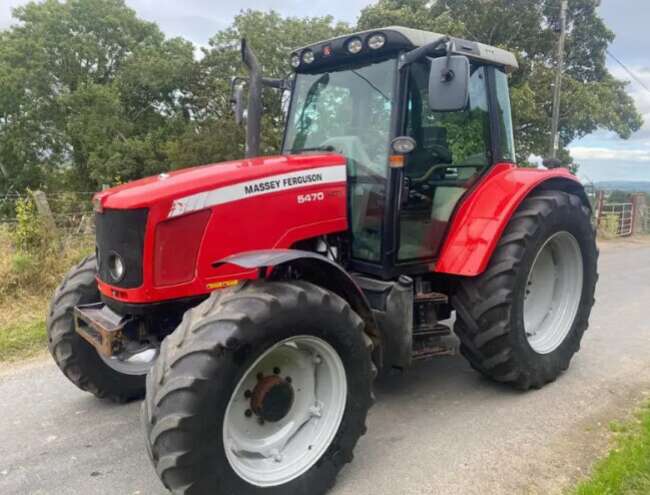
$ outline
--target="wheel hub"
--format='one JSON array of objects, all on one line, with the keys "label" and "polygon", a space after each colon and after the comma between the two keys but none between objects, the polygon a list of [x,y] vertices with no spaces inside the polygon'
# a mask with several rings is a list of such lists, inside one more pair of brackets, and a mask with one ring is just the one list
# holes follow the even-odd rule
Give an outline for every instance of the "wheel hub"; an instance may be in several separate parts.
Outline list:
[{"label": "wheel hub", "polygon": [[264,421],[275,423],[286,417],[294,403],[295,393],[290,383],[286,380],[276,375],[271,376],[261,377],[253,391],[250,402],[252,412]]},{"label": "wheel hub", "polygon": [[224,416],[223,439],[226,456],[233,470],[245,481],[259,487],[279,486],[297,478],[310,469],[325,453],[334,439],[344,415],[347,398],[347,379],[344,365],[337,351],[327,342],[317,337],[308,335],[297,335],[277,343],[262,354],[245,372],[233,392]]}]

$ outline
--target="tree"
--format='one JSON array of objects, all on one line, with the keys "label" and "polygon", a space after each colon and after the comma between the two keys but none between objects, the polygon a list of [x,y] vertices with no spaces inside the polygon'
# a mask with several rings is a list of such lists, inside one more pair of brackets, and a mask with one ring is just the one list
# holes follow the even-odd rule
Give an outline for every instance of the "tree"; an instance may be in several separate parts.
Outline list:
[{"label": "tree", "polygon": [[[550,138],[554,52],[556,37],[554,30],[560,10],[560,0],[438,0],[433,2],[424,0],[382,0],[362,11],[358,27],[367,29],[396,24],[440,32],[505,48],[516,53],[521,68],[511,75],[511,93],[516,140],[519,160],[524,163],[531,154],[545,156]],[[570,0],[568,18],[567,56],[564,74],[562,108],[560,123],[560,140],[563,148],[572,141],[600,129],[612,130],[625,139],[642,126],[642,120],[631,98],[625,91],[626,83],[617,80],[608,72],[605,62],[606,48],[615,37],[596,13],[600,0]],[[573,162],[567,150],[563,149],[559,156],[566,165]]]},{"label": "tree", "polygon": [[[327,39],[351,32],[351,27],[344,23],[335,23],[332,16],[304,18],[284,18],[274,11],[266,13],[248,10],[240,13],[229,28],[219,32],[211,39],[202,64],[206,77],[203,98],[213,100],[210,110],[210,118],[219,120],[232,136],[234,124],[230,115],[230,104],[228,100],[230,79],[234,76],[246,76],[247,72],[241,63],[239,48],[241,39],[245,38],[254,50],[263,66],[264,76],[274,78],[284,78],[290,73],[289,60],[292,50],[319,40]],[[279,151],[282,134],[283,117],[281,111],[281,99],[276,90],[266,90],[264,96],[262,151],[267,154]],[[234,155],[236,146],[237,156],[243,155],[243,134],[241,139],[232,145],[229,154]]]},{"label": "tree", "polygon": [[169,136],[184,133],[188,120],[189,96],[182,91],[194,74],[193,45],[180,39],[166,40],[156,25],[139,19],[121,0],[46,0],[41,3],[30,3],[13,11],[18,23],[0,35],[0,162],[5,173],[0,176],[0,189],[36,187],[63,181],[70,187],[85,189],[122,179],[131,179],[168,168],[163,146]]}]

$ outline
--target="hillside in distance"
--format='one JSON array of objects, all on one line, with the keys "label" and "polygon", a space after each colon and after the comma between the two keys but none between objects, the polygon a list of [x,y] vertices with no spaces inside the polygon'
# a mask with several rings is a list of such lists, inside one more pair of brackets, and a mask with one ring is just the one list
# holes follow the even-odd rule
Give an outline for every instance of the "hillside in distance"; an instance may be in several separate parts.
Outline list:
[{"label": "hillside in distance", "polygon": [[599,190],[612,191],[617,190],[631,193],[634,192],[639,192],[650,193],[650,181],[635,181],[613,180],[608,181],[599,181],[594,184],[595,188]]}]

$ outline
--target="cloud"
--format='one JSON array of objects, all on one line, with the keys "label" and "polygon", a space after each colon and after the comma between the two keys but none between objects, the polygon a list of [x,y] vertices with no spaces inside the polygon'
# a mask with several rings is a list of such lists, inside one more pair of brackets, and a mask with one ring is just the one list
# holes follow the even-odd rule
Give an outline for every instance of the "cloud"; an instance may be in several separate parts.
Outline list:
[{"label": "cloud", "polygon": [[650,165],[650,147],[643,149],[616,149],[601,147],[587,147],[575,146],[570,148],[571,153],[574,158],[578,160],[612,160],[628,162],[641,162]]},{"label": "cloud", "polygon": [[11,26],[15,22],[12,16],[12,10],[16,7],[24,4],[27,2],[24,0],[0,0],[0,30],[6,29]]},{"label": "cloud", "polygon": [[610,49],[627,64],[648,62],[648,53],[647,49],[648,43],[648,0],[603,0],[599,11],[609,29],[615,33],[616,37]]}]

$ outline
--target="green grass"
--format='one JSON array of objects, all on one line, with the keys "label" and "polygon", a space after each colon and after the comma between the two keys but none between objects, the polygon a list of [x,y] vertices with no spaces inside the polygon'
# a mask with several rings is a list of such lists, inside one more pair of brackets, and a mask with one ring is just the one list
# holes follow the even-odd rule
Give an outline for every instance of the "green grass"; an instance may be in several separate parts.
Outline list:
[{"label": "green grass", "polygon": [[47,344],[47,338],[44,320],[36,320],[26,323],[6,326],[0,329],[0,362],[11,361],[35,355],[45,349]]},{"label": "green grass", "polygon": [[650,495],[650,403],[647,403],[638,413],[635,420],[624,423],[614,422],[610,423],[610,429],[616,436],[616,445],[607,456],[597,464],[590,479],[583,482],[573,491],[573,495]]}]

